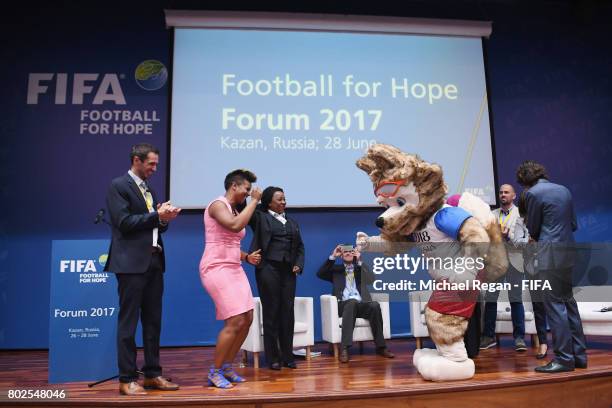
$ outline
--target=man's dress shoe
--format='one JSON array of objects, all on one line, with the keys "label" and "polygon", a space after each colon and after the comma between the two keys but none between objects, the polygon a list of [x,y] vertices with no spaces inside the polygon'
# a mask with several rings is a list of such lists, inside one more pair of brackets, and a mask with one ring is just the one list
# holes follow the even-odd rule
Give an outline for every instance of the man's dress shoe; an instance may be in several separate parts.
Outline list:
[{"label": "man's dress shoe", "polygon": [[587,367],[587,362],[585,361],[581,361],[575,360],[575,368],[584,369],[588,368]]},{"label": "man's dress shoe", "polygon": [[281,370],[281,365],[277,362],[273,363],[272,362],[269,366],[270,369],[273,370]]},{"label": "man's dress shoe", "polygon": [[147,394],[144,388],[140,386],[137,382],[133,381],[134,382],[124,383],[120,383],[119,387],[119,391],[121,395],[132,396],[142,396],[147,395]]},{"label": "man's dress shoe", "polygon": [[171,382],[161,376],[153,378],[145,378],[144,383],[144,387],[150,389],[155,389],[165,391],[175,391],[179,389],[179,385]]},{"label": "man's dress shoe", "polygon": [[284,363],[284,366],[292,369],[297,369],[297,364],[294,361],[290,362]]},{"label": "man's dress shoe", "polygon": [[553,360],[546,365],[537,367],[535,369],[536,372],[547,373],[554,373],[567,372],[574,371],[574,368],[566,366]]},{"label": "man's dress shoe", "polygon": [[343,347],[340,354],[339,359],[340,362],[343,363],[348,363],[349,359],[349,357],[348,348],[344,347]]},{"label": "man's dress shoe", "polygon": [[385,348],[381,348],[377,349],[376,354],[377,354],[386,358],[394,358],[395,356],[393,353],[388,350],[388,348],[384,347]]}]

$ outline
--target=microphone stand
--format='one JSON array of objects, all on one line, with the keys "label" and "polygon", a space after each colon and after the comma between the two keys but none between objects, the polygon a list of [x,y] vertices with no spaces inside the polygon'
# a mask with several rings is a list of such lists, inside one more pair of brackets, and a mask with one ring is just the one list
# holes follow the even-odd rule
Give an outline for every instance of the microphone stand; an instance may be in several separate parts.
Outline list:
[{"label": "microphone stand", "polygon": [[[104,209],[100,209],[93,222],[93,223],[97,225],[101,222],[109,226],[110,228],[111,224],[104,218],[105,211]],[[88,384],[88,388],[91,388],[95,386],[114,379],[119,377],[119,375],[114,375],[114,376],[91,383]],[[138,371],[137,372],[138,375],[142,374],[142,372]]]}]

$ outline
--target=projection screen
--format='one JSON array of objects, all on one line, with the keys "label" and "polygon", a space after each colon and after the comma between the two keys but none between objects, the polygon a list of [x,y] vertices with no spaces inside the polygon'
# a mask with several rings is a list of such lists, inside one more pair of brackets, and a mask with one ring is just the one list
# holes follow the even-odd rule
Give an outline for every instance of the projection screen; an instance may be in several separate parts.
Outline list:
[{"label": "projection screen", "polygon": [[495,203],[494,171],[482,42],[482,37],[490,35],[490,24],[390,18],[342,17],[245,13],[199,13],[167,11],[167,24],[174,27],[169,192],[173,203],[184,208],[203,208],[211,200],[222,193],[224,176],[233,169],[246,168],[257,174],[259,187],[274,185],[284,188],[290,207],[358,207],[375,205],[371,182],[354,164],[371,143],[388,143],[442,166],[449,193],[470,191],[491,204]]}]

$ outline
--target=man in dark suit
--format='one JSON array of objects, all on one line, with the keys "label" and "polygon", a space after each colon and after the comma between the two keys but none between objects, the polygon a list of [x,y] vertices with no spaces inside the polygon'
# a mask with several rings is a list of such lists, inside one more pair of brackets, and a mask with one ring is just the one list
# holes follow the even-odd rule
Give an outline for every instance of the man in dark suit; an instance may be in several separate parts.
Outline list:
[{"label": "man in dark suit", "polygon": [[144,387],[162,390],[178,390],[178,385],[170,382],[161,376],[161,367],[159,361],[159,350],[162,310],[163,274],[165,267],[164,247],[161,234],[167,230],[168,223],[179,214],[180,209],[172,206],[168,201],[159,205],[154,193],[145,182],[156,171],[160,152],[152,145],[143,143],[133,146],[130,156],[131,168],[126,174],[113,180],[107,194],[107,205],[111,219],[112,229],[112,238],[105,270],[115,273],[118,282],[119,306],[117,337],[117,348],[120,386],[119,390],[122,395],[146,395],[145,390],[138,384],[137,378],[135,333],[140,316],[142,325],[145,363],[143,369],[145,377]]},{"label": "man in dark suit", "polygon": [[[349,361],[349,354],[348,350],[352,345],[354,327],[357,317],[369,320],[376,347],[378,354],[387,358],[393,358],[394,354],[387,349],[385,340],[383,336],[383,320],[379,303],[372,300],[366,285],[374,282],[374,277],[367,267],[361,263],[359,252],[351,247],[338,245],[334,250],[327,261],[323,264],[317,273],[317,277],[333,283],[333,295],[338,299],[338,313],[342,320],[342,329],[340,362],[345,363]],[[335,261],[339,256],[343,261],[341,265],[336,265]]]},{"label": "man in dark suit", "polygon": [[574,264],[573,248],[574,240],[573,233],[577,228],[576,218],[571,194],[566,187],[549,182],[545,168],[540,164],[533,161],[524,161],[517,170],[517,181],[528,189],[525,193],[526,211],[526,224],[530,235],[537,243],[536,267],[541,276],[550,283],[551,288],[542,294],[550,328],[552,332],[555,358],[546,365],[535,368],[537,372],[553,373],[557,372],[572,371],[576,368],[587,368],[586,342],[578,309],[572,290],[572,268]]},{"label": "man in dark suit", "polygon": [[304,246],[299,227],[296,221],[288,217],[285,212],[286,202],[284,192],[280,187],[269,186],[262,193],[261,202],[249,223],[254,234],[249,253],[261,251],[261,262],[256,265],[256,281],[262,305],[264,344],[267,363],[272,370],[281,370],[281,364],[292,369],[297,368],[293,355],[294,321],[294,305],[297,275],[302,273],[304,265]]}]

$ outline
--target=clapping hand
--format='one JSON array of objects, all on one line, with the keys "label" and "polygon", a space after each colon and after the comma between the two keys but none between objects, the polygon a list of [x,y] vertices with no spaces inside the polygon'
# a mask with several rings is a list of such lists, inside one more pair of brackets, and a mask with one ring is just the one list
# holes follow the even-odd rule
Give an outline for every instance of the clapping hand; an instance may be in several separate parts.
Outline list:
[{"label": "clapping hand", "polygon": [[176,218],[181,211],[181,208],[176,207],[171,205],[171,201],[168,201],[157,205],[157,210],[159,218],[162,222],[166,223]]}]

